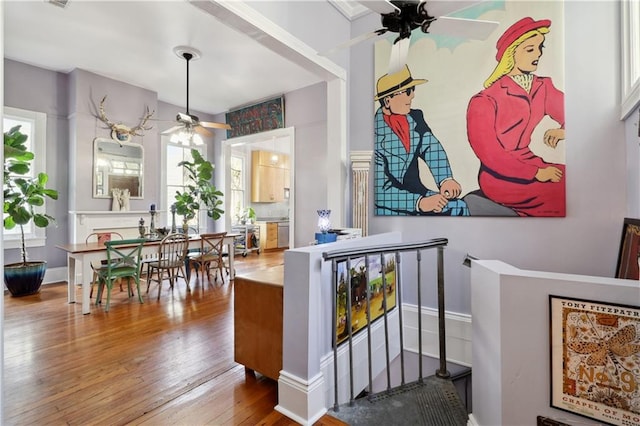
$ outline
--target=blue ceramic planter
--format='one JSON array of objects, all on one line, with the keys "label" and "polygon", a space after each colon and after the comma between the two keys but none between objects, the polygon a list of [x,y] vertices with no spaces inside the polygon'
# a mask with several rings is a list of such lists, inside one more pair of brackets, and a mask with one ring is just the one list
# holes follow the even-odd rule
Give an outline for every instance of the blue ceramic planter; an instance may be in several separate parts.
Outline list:
[{"label": "blue ceramic planter", "polygon": [[38,293],[40,289],[47,267],[47,263],[43,261],[38,262],[16,263],[4,265],[4,282],[13,297],[18,297]]}]

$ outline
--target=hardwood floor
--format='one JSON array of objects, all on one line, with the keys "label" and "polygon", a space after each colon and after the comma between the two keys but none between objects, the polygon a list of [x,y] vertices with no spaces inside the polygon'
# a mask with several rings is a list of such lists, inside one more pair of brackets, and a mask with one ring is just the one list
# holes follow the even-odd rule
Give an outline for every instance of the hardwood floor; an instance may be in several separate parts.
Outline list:
[{"label": "hardwood floor", "polygon": [[[183,280],[172,291],[166,281],[162,287],[161,298],[157,300],[157,285],[153,283],[147,296],[145,282],[143,287],[144,305],[114,287],[110,312],[104,312],[102,306],[91,305],[91,315],[81,315],[81,304],[67,304],[67,283],[44,285],[38,295],[15,298],[4,292],[4,402],[2,425],[47,424],[100,425],[293,425],[298,424],[273,410],[277,400],[277,382],[258,375],[245,374],[244,367],[233,362],[233,283],[202,283],[192,274],[189,293]],[[237,273],[275,266],[283,262],[282,252],[265,252],[236,258]],[[324,416],[316,425],[345,425],[334,417]]]}]

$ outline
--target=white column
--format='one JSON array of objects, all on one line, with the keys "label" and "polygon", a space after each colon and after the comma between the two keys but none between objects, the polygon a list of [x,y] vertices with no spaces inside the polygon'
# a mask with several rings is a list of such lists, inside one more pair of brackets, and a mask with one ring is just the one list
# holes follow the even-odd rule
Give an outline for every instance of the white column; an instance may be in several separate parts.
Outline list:
[{"label": "white column", "polygon": [[352,228],[361,228],[362,236],[368,235],[369,192],[369,173],[371,166],[371,160],[373,151],[351,151],[350,155],[352,175]]}]

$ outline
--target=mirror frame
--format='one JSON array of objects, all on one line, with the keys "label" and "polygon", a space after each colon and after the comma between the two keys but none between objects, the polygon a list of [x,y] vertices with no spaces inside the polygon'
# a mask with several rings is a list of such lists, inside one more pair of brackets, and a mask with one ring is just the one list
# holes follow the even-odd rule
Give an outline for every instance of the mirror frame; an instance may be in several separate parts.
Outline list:
[{"label": "mirror frame", "polygon": [[[134,195],[135,191],[131,191],[130,199],[144,199],[144,150],[143,145],[126,142],[122,142],[107,138],[94,138],[92,175],[93,177],[93,198],[99,198],[108,199],[112,198],[109,176],[104,176],[104,174],[98,172],[98,164],[101,159],[99,155],[100,153],[99,145],[104,144],[108,144],[117,147],[132,150],[140,150],[138,182],[139,193]],[[103,193],[98,193],[100,186],[105,186]],[[135,179],[132,179],[132,183],[135,187]],[[132,157],[123,157],[126,159],[132,159]],[[121,175],[110,175],[113,176],[123,176]]]}]

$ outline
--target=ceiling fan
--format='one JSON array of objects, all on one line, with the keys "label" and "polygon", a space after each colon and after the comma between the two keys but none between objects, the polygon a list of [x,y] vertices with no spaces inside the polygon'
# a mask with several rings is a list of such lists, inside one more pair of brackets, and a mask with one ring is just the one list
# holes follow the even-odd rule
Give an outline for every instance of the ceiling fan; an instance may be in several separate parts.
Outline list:
[{"label": "ceiling fan", "polygon": [[[394,45],[403,44],[399,42],[409,40],[413,31],[419,28],[424,33],[439,35],[445,35],[462,38],[482,40],[486,39],[497,26],[499,22],[454,17],[446,15],[461,11],[482,2],[477,0],[473,1],[459,0],[431,0],[427,1],[413,0],[362,0],[357,2],[381,15],[382,27],[369,33],[364,34],[338,46],[323,54],[325,56],[374,37],[380,36],[389,32],[397,33],[398,37],[394,41]],[[405,46],[408,50],[408,42]]]},{"label": "ceiling fan", "polygon": [[185,59],[186,63],[186,113],[178,113],[176,117],[177,125],[174,126],[162,132],[163,135],[171,135],[172,142],[180,142],[187,145],[191,142],[197,145],[204,144],[200,135],[205,136],[210,136],[213,134],[207,128],[222,129],[231,129],[230,124],[212,122],[200,121],[198,117],[189,113],[189,61],[200,58],[200,52],[196,49],[185,46],[179,46],[173,49],[177,55]]}]

